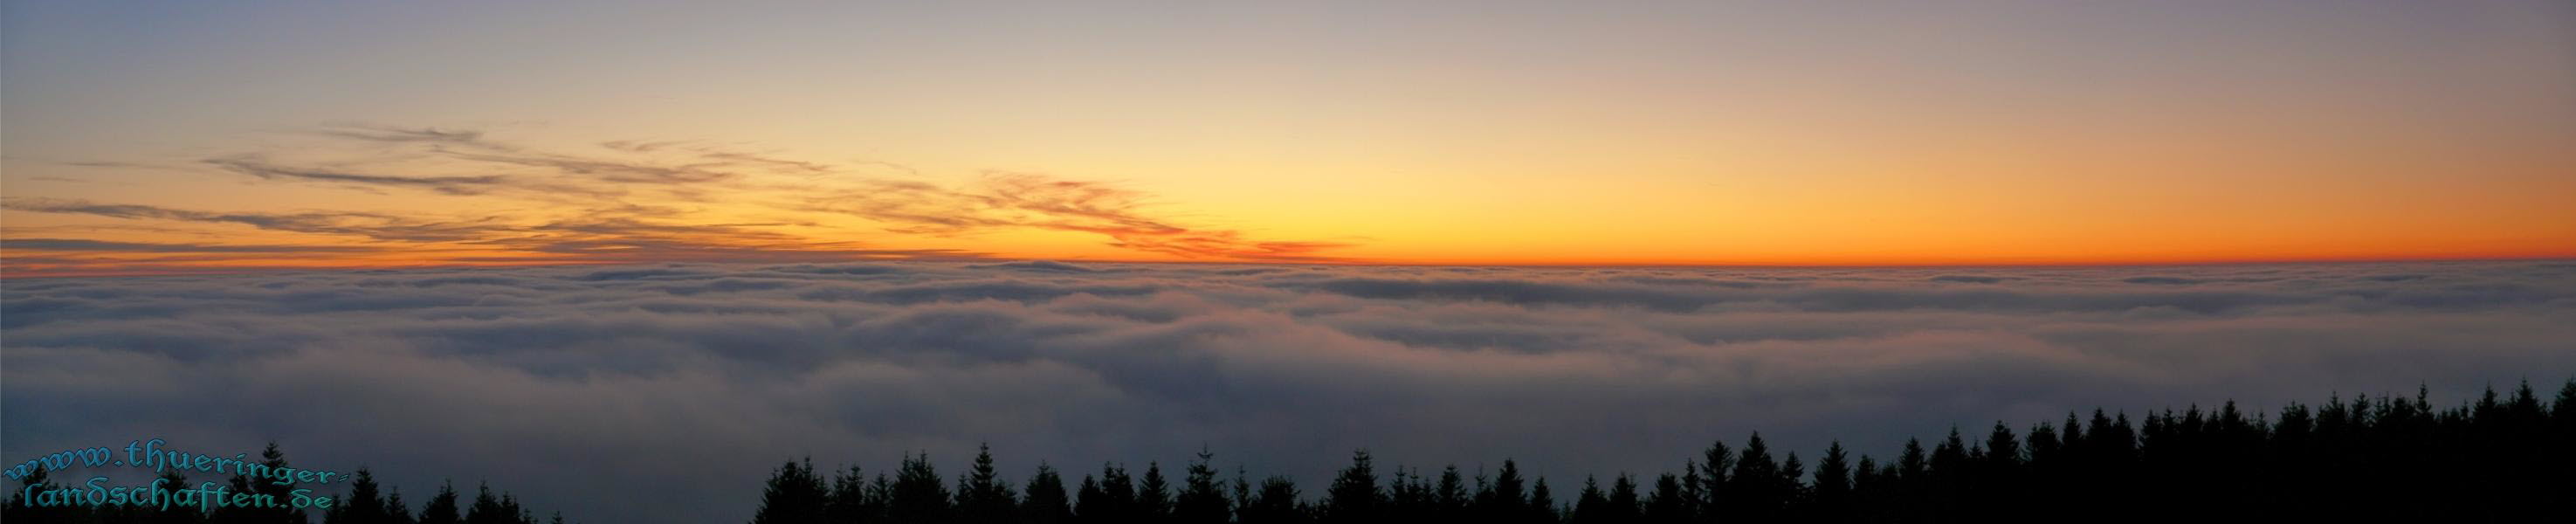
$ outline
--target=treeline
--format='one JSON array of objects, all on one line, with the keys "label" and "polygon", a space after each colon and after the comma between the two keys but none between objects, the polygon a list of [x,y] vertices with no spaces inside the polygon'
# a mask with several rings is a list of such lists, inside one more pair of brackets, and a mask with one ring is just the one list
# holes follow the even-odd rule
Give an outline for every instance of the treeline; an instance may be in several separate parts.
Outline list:
[{"label": "treeline", "polygon": [[[560,512],[544,522],[509,493],[495,494],[488,485],[478,486],[472,501],[464,501],[451,484],[443,485],[415,513],[397,488],[389,489],[377,482],[369,470],[362,468],[352,473],[346,492],[314,494],[332,497],[332,506],[320,512],[324,524],[564,524]],[[310,524],[313,516],[305,510],[288,507],[222,507],[209,512],[196,505],[59,505],[47,506],[28,503],[30,494],[57,489],[85,487],[85,481],[75,481],[71,487],[51,480],[40,470],[22,479],[22,486],[11,494],[0,516],[11,524],[56,523],[83,524]],[[267,495],[280,502],[290,501],[296,486],[284,486],[235,475],[225,484],[230,492]],[[179,490],[199,487],[174,469],[158,477],[166,481],[161,496],[176,500]],[[276,443],[270,443],[262,454],[262,464],[275,468],[289,465]],[[118,487],[136,484],[131,482],[114,482]]]},{"label": "treeline", "polygon": [[2576,380],[2571,380],[2546,404],[2526,384],[2506,396],[2492,391],[2457,407],[2436,410],[2420,388],[2414,398],[2361,396],[2282,408],[2278,414],[2248,414],[2230,402],[2212,411],[2194,407],[2141,414],[2092,412],[2016,430],[1998,421],[1981,439],[1954,431],[1933,443],[1912,440],[1885,458],[1853,454],[1835,442],[1810,462],[1793,451],[1777,457],[1757,432],[1736,448],[1721,441],[1651,479],[1629,474],[1584,478],[1569,488],[1525,476],[1511,459],[1491,473],[1466,474],[1454,465],[1432,472],[1399,466],[1383,469],[1363,450],[1313,497],[1285,476],[1221,475],[1204,450],[1173,481],[1153,462],[1139,474],[1117,464],[1086,474],[1069,490],[1063,473],[1043,464],[1022,484],[1000,477],[986,448],[952,485],[924,456],[907,455],[892,475],[864,476],[858,467],[826,473],[807,462],[786,462],[769,479],[751,524],[868,523],[1144,523],[1148,524],[1434,522],[1529,524],[1594,524],[1738,522],[2165,521],[2497,521],[2576,518]]}]

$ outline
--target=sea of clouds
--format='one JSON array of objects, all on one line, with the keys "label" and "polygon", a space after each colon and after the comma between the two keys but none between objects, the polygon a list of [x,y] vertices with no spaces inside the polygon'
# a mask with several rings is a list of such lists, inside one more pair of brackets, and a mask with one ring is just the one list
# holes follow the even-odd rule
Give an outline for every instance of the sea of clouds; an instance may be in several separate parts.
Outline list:
[{"label": "sea of clouds", "polygon": [[2132,410],[2237,401],[2262,410],[2331,395],[2431,392],[2437,405],[2528,378],[2546,392],[2576,374],[2576,263],[2553,261],[2082,268],[1557,268],[1110,264],[1030,261],[440,269],[212,276],[11,279],[0,288],[0,460],[160,436],[189,451],[251,452],[275,439],[299,466],[346,471],[367,465],[417,502],[446,477],[468,490],[479,479],[585,522],[723,522],[747,519],[768,471],[791,457],[886,471],[906,452],[926,452],[952,475],[987,441],[1014,481],[1043,459],[1079,475],[1114,460],[1136,469],[1158,460],[1170,474],[1204,446],[1222,469],[1293,475],[1315,492],[1355,447],[1372,450],[1381,466],[1491,468],[1506,456],[1568,488],[1589,474],[1669,472],[1716,438],[1739,444],[1752,431],[1811,460],[1830,439],[1883,458],[1910,436],[1936,438],[1956,425],[1976,435],[1999,419],[2019,428],[2097,406]]}]

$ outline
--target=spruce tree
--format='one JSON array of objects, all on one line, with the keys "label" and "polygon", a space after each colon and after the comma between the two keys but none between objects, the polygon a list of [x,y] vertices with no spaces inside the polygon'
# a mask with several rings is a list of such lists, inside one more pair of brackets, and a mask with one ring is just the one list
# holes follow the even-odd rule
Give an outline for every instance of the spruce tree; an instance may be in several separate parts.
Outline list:
[{"label": "spruce tree", "polygon": [[1087,524],[1114,522],[1117,516],[1097,478],[1091,475],[1085,475],[1075,493],[1073,507],[1077,521]]},{"label": "spruce tree", "polygon": [[1512,520],[1523,513],[1527,501],[1524,483],[1515,461],[1506,458],[1490,486],[1479,491],[1476,512],[1480,519],[1491,521]]},{"label": "spruce tree", "polygon": [[835,474],[831,482],[826,498],[824,515],[826,521],[838,524],[859,523],[871,523],[881,520],[883,513],[882,504],[869,487],[860,467],[851,466]]},{"label": "spruce tree", "polygon": [[1230,521],[1230,504],[1224,492],[1224,487],[1211,463],[1213,454],[1203,448],[1188,467],[1184,485],[1174,504],[1173,521],[1177,524],[1223,524]]},{"label": "spruce tree", "polygon": [[1777,517],[1788,501],[1788,491],[1780,484],[1781,468],[1771,454],[1765,441],[1755,431],[1735,459],[1735,466],[1725,486],[1736,494],[1733,506],[1727,512],[1738,521],[1767,522]]},{"label": "spruce tree", "polygon": [[1675,524],[1692,521],[1693,517],[1689,511],[1687,496],[1682,489],[1680,479],[1671,473],[1663,473],[1658,476],[1649,499],[1646,501],[1642,516],[1644,522],[1655,524]]},{"label": "spruce tree", "polygon": [[[767,481],[760,505],[755,512],[750,524],[820,524],[826,522],[829,494],[821,478],[815,474],[809,459],[802,463],[791,461],[782,464]],[[488,487],[482,489],[467,518],[470,524],[489,524],[494,522],[497,503],[491,500]]]},{"label": "spruce tree", "polygon": [[1608,521],[1617,524],[1636,524],[1642,518],[1639,488],[1633,476],[1622,472],[1614,481],[1608,497],[1607,513]]},{"label": "spruce tree", "polygon": [[1379,518],[1385,502],[1385,495],[1377,487],[1378,479],[1373,469],[1369,453],[1364,450],[1355,450],[1351,465],[1342,470],[1327,490],[1323,504],[1323,519],[1332,522],[1369,522]]},{"label": "spruce tree", "polygon": [[1583,485],[1566,519],[1569,524],[1599,524],[1607,521],[1607,497],[1600,488],[1595,477],[1587,475]]},{"label": "spruce tree", "polygon": [[1524,516],[1521,521],[1532,524],[1557,524],[1563,521],[1562,510],[1555,501],[1551,490],[1544,477],[1539,477],[1532,485],[1527,503],[1522,512]]},{"label": "spruce tree", "polygon": [[[1722,441],[1714,441],[1703,453],[1697,469],[1699,482],[1695,490],[1702,494],[1696,512],[1707,518],[1715,518],[1721,514],[1734,511],[1735,495],[1728,485],[1736,459],[1729,447]],[[1686,484],[1685,489],[1695,488]]]},{"label": "spruce tree", "polygon": [[926,452],[916,455],[908,454],[899,467],[889,493],[887,515],[890,522],[902,524],[950,522],[954,513],[950,495],[945,483],[930,462]]},{"label": "spruce tree", "polygon": [[1294,524],[1309,521],[1301,505],[1299,493],[1292,480],[1282,476],[1273,476],[1264,480],[1256,493],[1251,496],[1239,515],[1239,523],[1244,524]]},{"label": "spruce tree", "polygon": [[1060,476],[1050,465],[1040,463],[1025,489],[1026,497],[1021,507],[1024,521],[1031,524],[1062,524],[1074,521],[1073,509]]},{"label": "spruce tree", "polygon": [[1842,522],[1850,519],[1850,509],[1854,503],[1852,480],[1846,450],[1836,441],[1829,444],[1825,454],[1817,464],[1809,501],[1812,511],[1802,512],[1810,519],[1827,522]]},{"label": "spruce tree", "polygon": [[1160,524],[1169,520],[1172,510],[1172,495],[1167,481],[1161,472],[1157,462],[1149,462],[1147,470],[1137,484],[1133,514],[1134,521],[1145,524]]},{"label": "spruce tree", "polygon": [[[486,483],[478,483],[478,492],[473,502],[469,505],[464,519],[467,524],[511,524],[518,516],[505,510],[501,502],[494,494]],[[819,520],[820,507],[819,482],[816,487],[817,496],[812,500],[813,506],[811,511],[812,517],[808,519],[792,521],[798,523],[815,522]]]},{"label": "spruce tree", "polygon": [[979,445],[979,452],[969,472],[959,478],[956,496],[957,500],[958,522],[966,524],[1003,524],[1016,522],[1018,518],[1017,495],[1007,483],[1000,479],[987,445]]},{"label": "spruce tree", "polygon": [[[352,473],[349,491],[335,502],[329,513],[338,524],[388,524],[389,520],[380,487],[369,468],[361,467]],[[170,483],[176,485],[185,480]]]},{"label": "spruce tree", "polygon": [[388,517],[388,521],[394,524],[420,524],[419,519],[411,512],[410,507],[403,498],[399,488],[395,488],[390,491],[385,500],[384,509],[385,513]]},{"label": "spruce tree", "polygon": [[1467,518],[1466,512],[1472,499],[1461,473],[1455,464],[1446,465],[1432,493],[1432,513],[1442,519],[1454,520]]},{"label": "spruce tree", "polygon": [[458,500],[458,495],[453,488],[452,481],[443,484],[439,491],[425,503],[418,520],[418,524],[463,524],[461,511]]}]

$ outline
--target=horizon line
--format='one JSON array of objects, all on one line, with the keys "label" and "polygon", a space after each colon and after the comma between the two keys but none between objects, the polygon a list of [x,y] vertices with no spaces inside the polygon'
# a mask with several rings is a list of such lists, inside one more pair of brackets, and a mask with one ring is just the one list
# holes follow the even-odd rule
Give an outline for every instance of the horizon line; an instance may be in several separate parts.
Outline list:
[{"label": "horizon line", "polygon": [[[1529,263],[1413,262],[1304,260],[1294,261],[1096,259],[1080,258],[1018,257],[914,259],[855,259],[836,261],[811,261],[794,263],[925,263],[948,264],[993,263],[1040,261],[1113,264],[1397,267],[1602,268],[1739,268],[1762,269],[1923,269],[1946,268],[2112,268],[2399,263],[2490,263],[2552,261],[2576,261],[2576,254],[2558,255],[2486,257],[2387,257],[2246,259],[2214,259],[2159,261],[2118,260],[2094,262],[1993,262],[1860,264],[1596,262]],[[41,272],[10,271],[5,258],[0,258],[0,281],[21,279],[204,276],[464,269],[533,268],[663,265],[785,265],[781,262],[682,260],[660,261],[571,261],[524,264],[443,264],[347,266],[268,266],[210,267],[157,271]]]}]

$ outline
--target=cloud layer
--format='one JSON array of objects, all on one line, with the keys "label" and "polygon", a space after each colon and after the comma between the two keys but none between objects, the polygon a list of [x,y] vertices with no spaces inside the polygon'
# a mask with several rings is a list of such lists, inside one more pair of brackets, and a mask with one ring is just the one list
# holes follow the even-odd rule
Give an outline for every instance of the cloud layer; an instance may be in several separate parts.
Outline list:
[{"label": "cloud layer", "polygon": [[[734,521],[749,513],[766,469],[791,456],[886,470],[905,451],[927,451],[953,474],[978,442],[991,442],[1014,479],[1043,459],[1080,472],[1106,461],[1179,463],[1204,445],[1223,463],[1320,482],[1355,447],[1370,447],[1384,463],[1473,468],[1509,456],[1550,477],[1667,470],[1714,438],[1739,441],[1751,430],[1810,456],[1832,438],[1882,456],[1907,437],[2003,420],[2019,425],[2097,406],[2141,408],[2235,400],[2265,407],[2323,396],[2431,387],[2440,402],[2489,383],[2556,382],[2576,373],[2576,263],[2531,262],[1976,269],[1529,268],[889,262],[457,269],[145,278],[10,280],[0,297],[1,457],[159,437],[196,448],[249,450],[278,439],[300,464],[343,470],[365,465],[416,491],[445,478],[492,479],[535,503],[593,522]],[[384,138],[443,142],[472,135],[403,134]],[[169,245],[97,247],[171,252]]]}]

